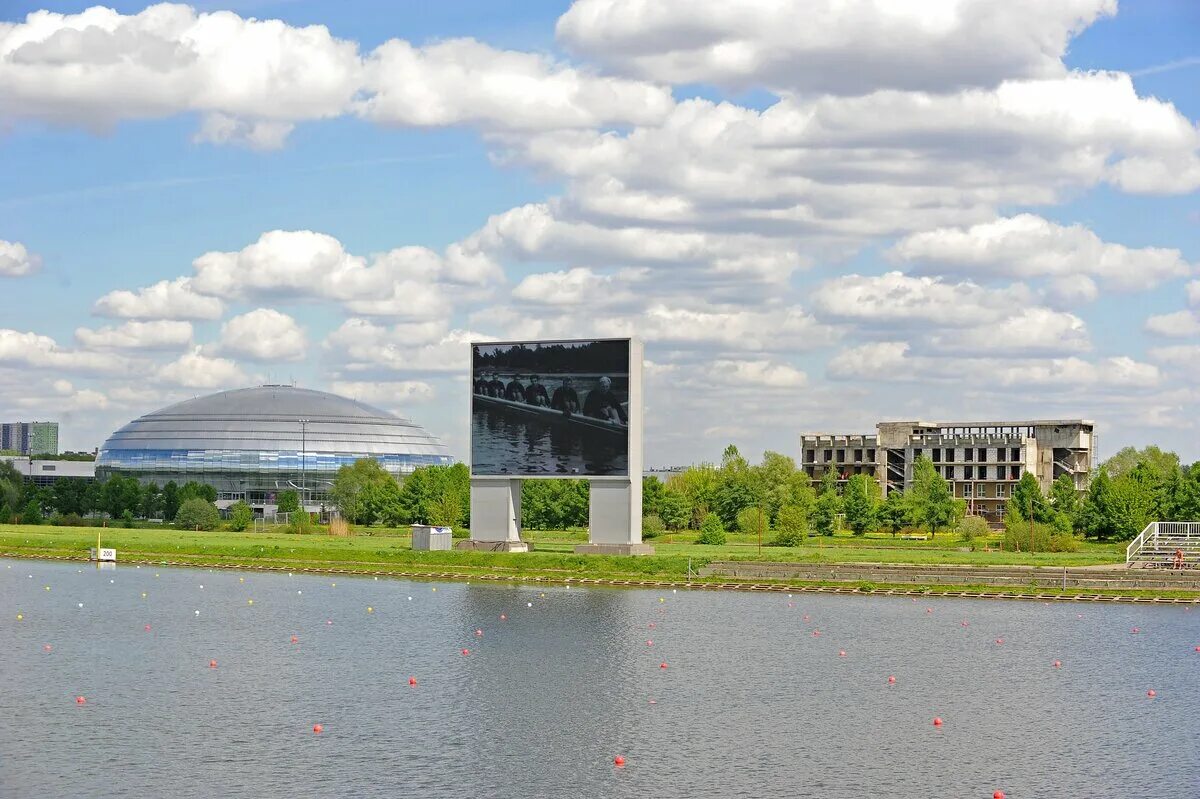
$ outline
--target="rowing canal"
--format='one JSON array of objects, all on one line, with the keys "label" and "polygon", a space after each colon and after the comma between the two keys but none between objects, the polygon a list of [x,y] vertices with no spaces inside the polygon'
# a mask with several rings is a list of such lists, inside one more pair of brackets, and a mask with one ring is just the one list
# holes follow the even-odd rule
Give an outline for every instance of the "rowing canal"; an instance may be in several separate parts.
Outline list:
[{"label": "rowing canal", "polygon": [[974,600],[525,587],[121,566],[115,569],[34,561],[0,561],[0,796],[391,797],[414,796],[992,797],[1159,797],[1200,795],[1200,613],[1187,607],[1091,606]]}]

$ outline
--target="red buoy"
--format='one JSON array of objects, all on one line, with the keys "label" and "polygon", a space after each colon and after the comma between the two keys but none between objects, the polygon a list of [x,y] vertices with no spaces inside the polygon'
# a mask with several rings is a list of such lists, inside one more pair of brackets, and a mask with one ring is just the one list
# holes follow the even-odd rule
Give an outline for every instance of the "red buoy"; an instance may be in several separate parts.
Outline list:
[{"label": "red buoy", "polygon": [[1062,665],[1060,660],[1055,660],[1052,664],[1054,668],[1061,668]]},{"label": "red buoy", "polygon": [[895,676],[890,675],[887,679],[888,684],[895,684],[896,680]]},{"label": "red buoy", "polygon": [[618,755],[614,757],[613,763],[617,767],[623,767],[625,764],[625,760],[622,755]]},{"label": "red buoy", "polygon": [[506,616],[505,614],[501,614],[499,618],[501,621],[505,621],[507,617]]},{"label": "red buoy", "polygon": [[654,699],[650,699],[649,702],[649,704],[657,704],[656,700]]},{"label": "red buoy", "polygon": [[313,731],[315,734],[319,734],[323,732],[323,725],[319,723],[313,725]]},{"label": "red buoy", "polygon": [[1004,792],[1000,790],[996,790],[993,794],[993,799],[1006,799],[1006,796]]},{"label": "red buoy", "polygon": [[839,657],[846,657],[846,653],[845,650],[839,650]]},{"label": "red buoy", "polygon": [[216,669],[218,664],[216,660],[215,659],[211,660],[210,660],[208,665],[210,669]]},{"label": "red buoy", "polygon": [[1200,652],[1200,645],[1195,646],[1195,650],[1196,652]]},{"label": "red buoy", "polygon": [[475,632],[475,636],[477,637],[481,637],[483,635],[483,631],[481,629],[477,629]]},{"label": "red buoy", "polygon": [[926,609],[926,613],[929,614],[930,614],[934,611],[933,610],[931,607],[927,607]]},{"label": "red buoy", "polygon": [[80,695],[75,698],[76,705],[81,705],[86,704],[86,700],[84,696]]},{"label": "red buoy", "polygon": [[663,662],[661,663],[660,664],[660,669],[666,669],[669,667],[668,666],[667,662]]},{"label": "red buoy", "polygon": [[649,639],[646,641],[647,646],[653,646],[653,641]]},{"label": "red buoy", "polygon": [[821,633],[820,633],[819,629],[815,629],[812,633],[813,636],[816,637],[820,636]]},{"label": "red buoy", "polygon": [[292,644],[294,644],[298,643],[298,638],[296,635],[292,635],[290,639]]},{"label": "red buoy", "polygon": [[43,645],[43,651],[48,652],[52,651],[52,645],[48,644]]},{"label": "red buoy", "polygon": [[656,626],[656,624],[652,622],[647,626],[651,629],[654,629]]},{"label": "red buoy", "polygon": [[1150,698],[1155,698],[1156,696],[1156,691],[1153,689],[1151,689],[1147,691],[1147,696]]},{"label": "red buoy", "polygon": [[1136,634],[1140,633],[1140,628],[1136,627],[1133,627],[1131,633]]},{"label": "red buoy", "polygon": [[465,648],[464,647],[461,651],[461,655],[466,656],[470,654],[470,653],[469,649]]},{"label": "red buoy", "polygon": [[147,624],[145,625],[144,626],[144,631],[147,632],[151,631],[151,625]]},{"label": "red buoy", "polygon": [[997,645],[1001,645],[1004,643],[1004,639],[1002,638],[998,638],[994,640]]},{"label": "red buoy", "polygon": [[934,727],[941,727],[943,724],[943,720],[939,717],[935,717],[932,722]]}]

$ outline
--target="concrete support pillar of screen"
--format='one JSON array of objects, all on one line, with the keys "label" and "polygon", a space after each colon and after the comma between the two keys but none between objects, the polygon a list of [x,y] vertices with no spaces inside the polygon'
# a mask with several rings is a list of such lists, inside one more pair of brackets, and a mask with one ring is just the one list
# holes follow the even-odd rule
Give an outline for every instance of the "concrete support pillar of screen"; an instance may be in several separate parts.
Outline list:
[{"label": "concrete support pillar of screen", "polygon": [[635,339],[630,342],[628,421],[628,478],[598,478],[590,480],[589,544],[574,547],[577,554],[654,554],[654,548],[641,542],[643,451],[643,344]]},{"label": "concrete support pillar of screen", "polygon": [[521,479],[473,477],[471,481],[471,538],[458,543],[457,548],[482,551],[526,552],[529,545],[520,539],[520,527]]}]

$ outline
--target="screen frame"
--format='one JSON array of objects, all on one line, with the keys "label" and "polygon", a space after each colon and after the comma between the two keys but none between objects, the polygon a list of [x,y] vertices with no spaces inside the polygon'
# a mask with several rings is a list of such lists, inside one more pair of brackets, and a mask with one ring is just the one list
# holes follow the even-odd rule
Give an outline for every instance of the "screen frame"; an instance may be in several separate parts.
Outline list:
[{"label": "screen frame", "polygon": [[[559,479],[618,482],[629,482],[636,478],[640,482],[643,465],[642,436],[643,414],[643,375],[644,349],[641,341],[634,337],[588,337],[523,340],[495,340],[473,341],[468,343],[467,403],[468,409],[468,446],[467,463],[471,479],[483,480],[526,480]],[[474,411],[474,348],[478,346],[539,346],[559,344],[585,344],[594,342],[624,342],[627,347],[629,368],[628,377],[628,395],[627,466],[626,473],[605,475],[547,473],[477,473],[473,462],[474,444],[473,426],[470,422]]]}]

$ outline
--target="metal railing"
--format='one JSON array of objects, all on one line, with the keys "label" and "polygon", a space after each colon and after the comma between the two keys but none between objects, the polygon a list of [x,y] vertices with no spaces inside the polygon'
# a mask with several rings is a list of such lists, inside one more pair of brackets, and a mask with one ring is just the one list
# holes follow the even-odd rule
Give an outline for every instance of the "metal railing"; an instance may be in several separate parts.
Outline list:
[{"label": "metal railing", "polygon": [[1127,564],[1133,562],[1144,548],[1159,549],[1161,539],[1166,539],[1169,545],[1178,547],[1182,545],[1187,548],[1200,547],[1200,522],[1152,522],[1127,546],[1126,557]]}]

